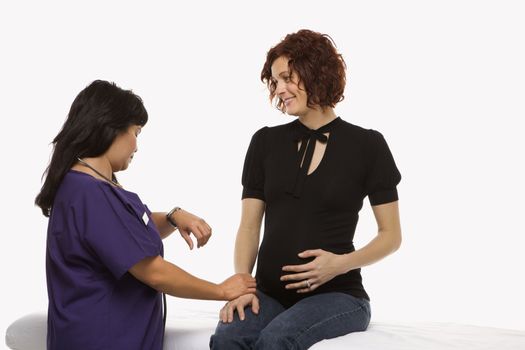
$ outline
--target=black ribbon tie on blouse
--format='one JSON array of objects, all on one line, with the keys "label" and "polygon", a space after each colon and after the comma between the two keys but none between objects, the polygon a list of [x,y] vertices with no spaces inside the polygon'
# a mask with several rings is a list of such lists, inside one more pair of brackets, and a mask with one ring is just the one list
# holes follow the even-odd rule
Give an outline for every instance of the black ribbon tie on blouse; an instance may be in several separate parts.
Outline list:
[{"label": "black ribbon tie on blouse", "polygon": [[290,193],[296,198],[300,198],[303,188],[305,180],[306,180],[315,149],[316,141],[319,141],[324,144],[328,142],[328,137],[324,133],[329,132],[332,126],[339,118],[336,119],[316,130],[309,129],[297,120],[297,125],[293,133],[293,141],[296,143],[301,141],[301,146],[298,152],[297,164],[296,167],[297,171],[294,183],[288,193]]}]

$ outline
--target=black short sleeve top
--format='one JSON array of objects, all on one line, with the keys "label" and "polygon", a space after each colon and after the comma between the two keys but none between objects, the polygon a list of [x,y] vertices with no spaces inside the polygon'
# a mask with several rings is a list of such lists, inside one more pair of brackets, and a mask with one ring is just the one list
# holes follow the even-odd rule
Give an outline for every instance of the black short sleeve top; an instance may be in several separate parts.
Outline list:
[{"label": "black short sleeve top", "polygon": [[[311,260],[299,258],[297,254],[308,249],[323,249],[338,254],[354,252],[353,238],[363,200],[367,195],[372,206],[398,200],[397,186],[401,177],[385,139],[378,131],[365,129],[338,118],[317,130],[310,130],[297,119],[290,123],[274,127],[265,127],[257,131],[253,136],[246,155],[242,177],[242,198],[256,198],[264,201],[266,205],[263,237],[258,256],[256,276],[259,289],[280,301],[284,306],[289,306],[312,293],[300,294],[284,288],[285,283],[279,280],[284,265],[303,264]],[[356,269],[338,276],[316,289],[311,293],[342,292],[369,299],[362,283],[360,269]],[[298,148],[297,142],[303,139],[302,145],[316,144],[305,140],[321,139],[325,132],[329,133],[323,158],[312,174],[306,175],[308,154],[314,151],[309,146]]]}]

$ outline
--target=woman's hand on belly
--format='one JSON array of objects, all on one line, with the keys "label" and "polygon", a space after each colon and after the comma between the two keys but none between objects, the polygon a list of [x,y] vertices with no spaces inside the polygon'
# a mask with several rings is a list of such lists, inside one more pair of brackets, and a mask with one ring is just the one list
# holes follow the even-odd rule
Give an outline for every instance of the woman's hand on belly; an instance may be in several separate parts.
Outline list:
[{"label": "woman's hand on belly", "polygon": [[323,284],[329,281],[338,275],[344,273],[344,262],[342,256],[320,249],[314,250],[307,250],[297,254],[301,258],[313,258],[315,259],[303,265],[291,265],[283,266],[282,270],[291,273],[282,276],[280,281],[291,282],[285,285],[285,289],[296,289],[298,293],[307,293],[314,290]]}]

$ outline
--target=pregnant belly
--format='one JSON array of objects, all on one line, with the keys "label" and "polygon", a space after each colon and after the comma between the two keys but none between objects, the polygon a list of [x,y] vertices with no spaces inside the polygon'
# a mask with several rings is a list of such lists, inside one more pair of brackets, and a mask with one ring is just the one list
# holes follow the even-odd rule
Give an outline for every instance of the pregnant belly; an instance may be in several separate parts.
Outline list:
[{"label": "pregnant belly", "polygon": [[285,290],[286,283],[280,281],[280,277],[285,274],[290,274],[282,271],[282,267],[288,265],[298,265],[305,264],[313,260],[313,258],[299,258],[298,253],[311,248],[292,242],[288,242],[277,245],[267,241],[263,241],[259,251],[256,276],[259,289],[280,301],[291,300],[296,299],[298,296],[295,290]]},{"label": "pregnant belly", "polygon": [[298,294],[296,290],[289,290],[285,289],[286,283],[280,281],[280,277],[286,274],[291,274],[282,270],[283,266],[290,265],[299,265],[306,264],[315,258],[301,258],[297,255],[305,250],[316,249],[322,249],[337,254],[341,254],[350,252],[354,250],[352,242],[343,234],[335,235],[325,232],[321,232],[316,235],[304,230],[295,230],[303,234],[293,235],[290,231],[275,235],[276,231],[266,231],[259,250],[256,275],[258,288],[283,303],[296,301],[300,299],[302,295]]}]

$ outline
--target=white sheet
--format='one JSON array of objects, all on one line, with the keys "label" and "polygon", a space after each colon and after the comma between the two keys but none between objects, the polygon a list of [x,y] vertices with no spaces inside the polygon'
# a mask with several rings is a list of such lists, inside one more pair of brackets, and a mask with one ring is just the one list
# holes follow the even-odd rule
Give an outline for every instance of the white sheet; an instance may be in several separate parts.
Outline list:
[{"label": "white sheet", "polygon": [[[347,335],[337,338],[323,341],[310,348],[314,350],[346,350],[350,349],[369,350],[525,350],[525,331],[520,331],[465,325],[449,323],[405,323],[383,322],[376,321],[371,323],[367,331]],[[216,312],[177,311],[177,315],[172,315],[168,320],[166,335],[165,349],[174,350],[197,350],[208,349],[209,338],[215,327],[217,320]],[[10,349],[25,350],[43,350],[46,346],[46,315],[43,311],[25,316],[11,324],[6,333],[6,344]]]}]

